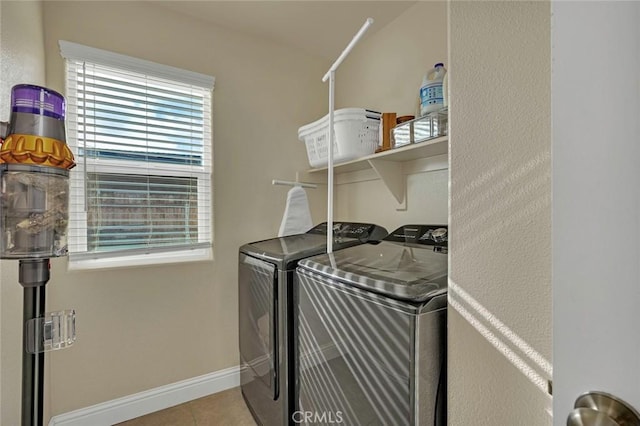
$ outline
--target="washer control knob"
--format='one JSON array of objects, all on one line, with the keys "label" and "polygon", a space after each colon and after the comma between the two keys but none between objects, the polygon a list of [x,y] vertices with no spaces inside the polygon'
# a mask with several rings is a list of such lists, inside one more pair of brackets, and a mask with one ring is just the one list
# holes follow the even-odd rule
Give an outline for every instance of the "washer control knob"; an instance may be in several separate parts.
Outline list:
[{"label": "washer control knob", "polygon": [[445,228],[437,228],[431,232],[431,237],[434,242],[442,242],[447,241],[447,229]]}]

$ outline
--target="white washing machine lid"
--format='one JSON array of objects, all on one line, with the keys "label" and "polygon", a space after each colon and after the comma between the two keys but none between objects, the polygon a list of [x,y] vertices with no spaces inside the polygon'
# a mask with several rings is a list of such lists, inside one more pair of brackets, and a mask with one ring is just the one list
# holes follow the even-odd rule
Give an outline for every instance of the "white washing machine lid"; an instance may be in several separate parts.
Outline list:
[{"label": "white washing machine lid", "polygon": [[388,241],[383,241],[375,245],[369,244],[348,248],[334,253],[315,256],[299,262],[299,268],[322,275],[349,285],[396,299],[418,303],[422,303],[447,292],[447,274],[448,266],[446,250],[441,247],[410,244]]}]

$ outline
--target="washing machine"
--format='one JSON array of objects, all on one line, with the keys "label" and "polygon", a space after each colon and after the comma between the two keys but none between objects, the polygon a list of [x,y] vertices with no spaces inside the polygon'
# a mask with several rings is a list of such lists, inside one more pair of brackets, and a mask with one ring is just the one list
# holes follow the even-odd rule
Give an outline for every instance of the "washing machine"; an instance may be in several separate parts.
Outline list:
[{"label": "washing machine", "polygon": [[[294,381],[293,342],[293,282],[298,261],[307,257],[326,252],[327,224],[323,223],[302,234],[270,239],[246,244],[239,249],[239,332],[241,388],[242,394],[256,422],[264,426],[294,424],[292,418],[294,403],[294,387],[289,385]],[[387,235],[387,231],[382,227],[372,224],[344,222],[334,222],[333,227],[334,240],[333,249],[337,251],[371,241],[379,241]]]},{"label": "washing machine", "polygon": [[446,425],[446,375],[447,227],[438,225],[405,225],[396,230],[378,244],[363,245],[301,260],[297,269],[294,299],[297,307],[295,325],[296,420],[303,424],[390,425]]}]

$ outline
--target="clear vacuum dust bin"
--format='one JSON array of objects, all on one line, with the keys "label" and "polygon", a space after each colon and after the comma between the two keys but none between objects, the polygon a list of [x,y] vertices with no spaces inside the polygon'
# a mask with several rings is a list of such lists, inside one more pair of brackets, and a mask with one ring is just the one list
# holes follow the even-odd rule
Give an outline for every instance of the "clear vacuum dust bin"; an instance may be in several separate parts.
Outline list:
[{"label": "clear vacuum dust bin", "polygon": [[2,202],[0,207],[1,219],[0,227],[4,230],[0,247],[0,257],[17,259],[32,258],[49,258],[67,255],[68,189],[68,172],[64,170],[41,170],[28,166],[8,164],[0,164]]},{"label": "clear vacuum dust bin", "polygon": [[63,96],[48,89],[31,85],[19,85],[12,88],[11,111],[11,120],[8,127],[8,134],[0,148],[0,227],[2,234],[0,241],[0,258],[25,259],[58,257],[67,255],[67,235],[69,192],[69,169],[75,166],[73,155],[66,143],[64,120],[65,104]]}]

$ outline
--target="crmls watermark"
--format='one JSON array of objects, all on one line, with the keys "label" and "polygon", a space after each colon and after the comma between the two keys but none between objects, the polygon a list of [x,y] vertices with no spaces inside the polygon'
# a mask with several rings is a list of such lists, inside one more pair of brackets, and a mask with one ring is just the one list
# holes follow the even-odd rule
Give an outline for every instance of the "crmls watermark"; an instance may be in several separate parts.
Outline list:
[{"label": "crmls watermark", "polygon": [[309,424],[342,424],[343,422],[342,411],[330,412],[323,412],[321,413],[313,411],[295,411],[292,415],[292,420],[298,424],[302,423]]}]

